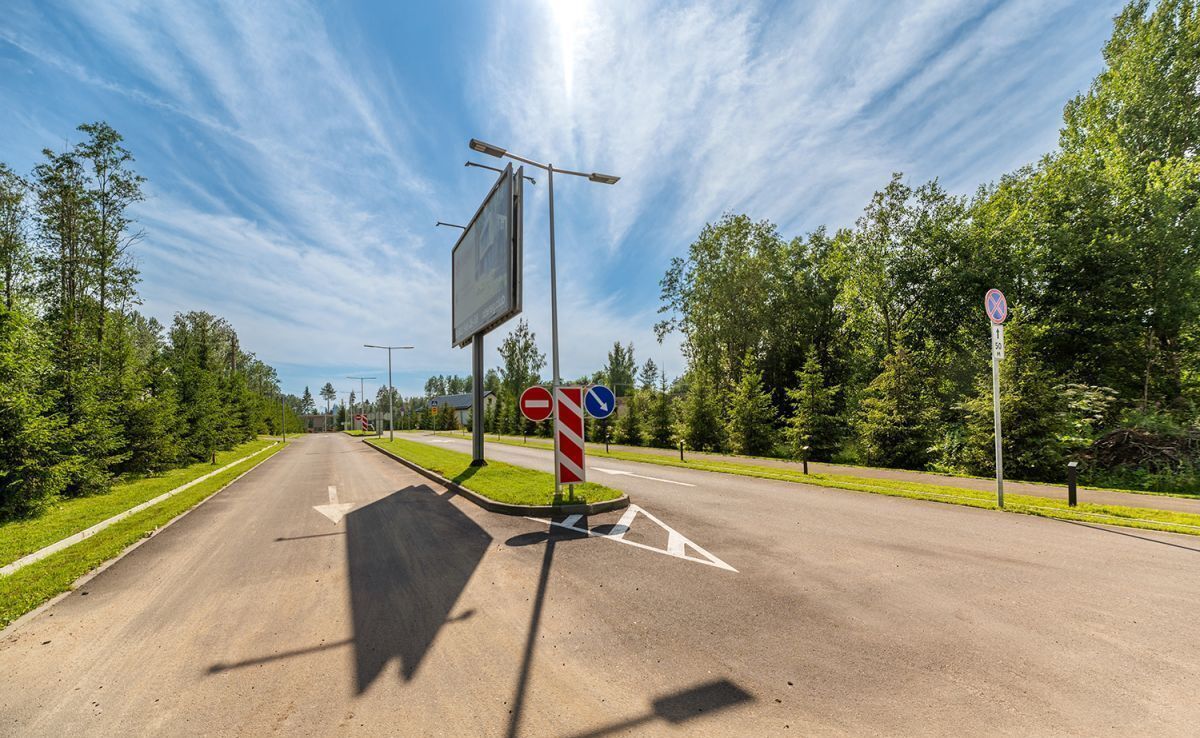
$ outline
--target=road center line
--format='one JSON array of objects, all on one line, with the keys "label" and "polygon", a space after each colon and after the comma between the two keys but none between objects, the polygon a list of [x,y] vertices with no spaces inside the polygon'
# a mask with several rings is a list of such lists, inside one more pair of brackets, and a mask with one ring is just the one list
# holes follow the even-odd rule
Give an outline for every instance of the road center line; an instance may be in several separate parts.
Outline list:
[{"label": "road center line", "polygon": [[643,475],[627,471],[611,469],[593,466],[589,467],[596,471],[612,475],[629,476],[654,481],[688,487],[695,487],[696,485],[679,481],[666,479]]}]

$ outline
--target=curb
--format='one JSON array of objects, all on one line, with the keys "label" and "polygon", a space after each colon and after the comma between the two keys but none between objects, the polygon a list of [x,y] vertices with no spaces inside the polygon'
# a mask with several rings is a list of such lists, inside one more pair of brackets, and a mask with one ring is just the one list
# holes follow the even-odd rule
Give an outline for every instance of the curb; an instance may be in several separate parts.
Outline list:
[{"label": "curb", "polygon": [[362,443],[392,459],[397,461],[418,473],[466,498],[487,511],[507,515],[541,517],[551,518],[566,515],[592,515],[626,508],[630,503],[629,495],[623,494],[618,498],[594,503],[555,506],[547,505],[519,505],[500,502],[485,497],[462,486],[457,483],[412,462],[364,439]]}]

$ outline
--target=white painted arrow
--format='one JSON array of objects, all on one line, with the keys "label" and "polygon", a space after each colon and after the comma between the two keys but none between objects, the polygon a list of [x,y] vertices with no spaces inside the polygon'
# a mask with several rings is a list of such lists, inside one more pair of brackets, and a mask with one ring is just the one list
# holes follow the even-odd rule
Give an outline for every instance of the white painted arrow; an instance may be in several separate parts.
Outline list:
[{"label": "white painted arrow", "polygon": [[336,486],[330,485],[328,488],[328,496],[329,504],[314,506],[314,509],[331,520],[335,525],[339,523],[347,513],[355,507],[355,503],[338,503],[337,490]]},{"label": "white painted arrow", "polygon": [[589,390],[589,394],[600,406],[604,412],[608,412],[608,407],[606,403],[601,399],[599,395],[594,392],[594,390]]}]

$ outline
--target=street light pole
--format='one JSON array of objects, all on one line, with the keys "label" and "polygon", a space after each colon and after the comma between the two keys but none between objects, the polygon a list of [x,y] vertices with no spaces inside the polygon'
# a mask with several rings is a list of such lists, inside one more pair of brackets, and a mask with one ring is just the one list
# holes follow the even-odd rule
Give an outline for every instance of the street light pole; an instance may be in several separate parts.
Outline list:
[{"label": "street light pole", "polygon": [[388,354],[389,420],[389,441],[394,441],[394,389],[392,383],[392,350],[413,349],[413,346],[389,346],[364,344],[364,347],[382,349],[386,350]]},{"label": "street light pole", "polygon": [[[611,185],[619,181],[620,177],[596,172],[588,173],[557,168],[548,163],[544,164],[512,153],[505,149],[476,139],[471,139],[469,145],[472,150],[499,158],[507,157],[547,172],[549,199],[549,231],[550,253],[552,357],[554,415],[557,419],[557,391],[561,381],[559,361],[556,285],[555,232],[554,209],[553,178],[555,173],[584,177],[593,182]],[[559,496],[561,492],[557,462],[559,451],[558,433],[554,432],[555,464],[555,496]]]}]

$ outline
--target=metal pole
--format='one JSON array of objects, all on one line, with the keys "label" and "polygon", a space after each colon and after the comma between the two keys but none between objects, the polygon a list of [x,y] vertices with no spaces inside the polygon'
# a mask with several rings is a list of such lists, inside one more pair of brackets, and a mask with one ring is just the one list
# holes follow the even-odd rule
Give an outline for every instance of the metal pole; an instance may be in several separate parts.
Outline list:
[{"label": "metal pole", "polygon": [[[560,379],[557,312],[556,281],[555,236],[554,201],[553,174],[554,169],[552,164],[547,164],[546,168],[548,176],[549,222],[551,297],[552,366],[553,377],[552,386],[552,405],[557,426],[558,413],[557,402]],[[561,494],[561,487],[558,463],[559,453],[559,440],[556,426],[554,430],[555,498],[559,498]]]},{"label": "metal pole", "polygon": [[996,352],[996,341],[995,332],[993,331],[992,379],[993,395],[996,474],[996,484],[997,504],[999,508],[1004,508],[1003,468],[1001,422],[999,376],[999,359]]},{"label": "metal pole", "polygon": [[[366,418],[365,383],[364,378],[360,378],[360,404],[364,412],[361,414]],[[366,429],[363,430],[366,432]]]},{"label": "metal pole", "polygon": [[1078,462],[1073,461],[1068,463],[1068,503],[1069,507],[1075,507],[1077,504],[1077,472]]},{"label": "metal pole", "polygon": [[392,386],[392,348],[388,347],[388,374],[389,396],[389,442],[394,441],[394,390]]},{"label": "metal pole", "polygon": [[478,467],[487,465],[484,455],[484,435],[481,410],[484,406],[483,371],[484,357],[483,332],[472,336],[472,452],[473,458],[470,466]]},{"label": "metal pole", "polygon": [[284,397],[281,391],[280,399],[281,401],[281,432],[283,441],[286,442],[286,428],[285,424],[286,420],[284,400]]}]

